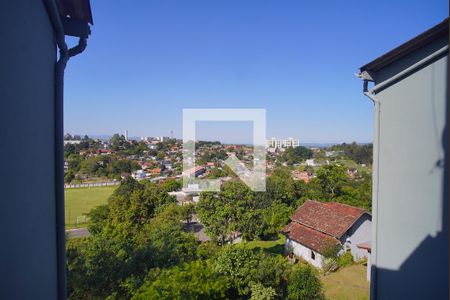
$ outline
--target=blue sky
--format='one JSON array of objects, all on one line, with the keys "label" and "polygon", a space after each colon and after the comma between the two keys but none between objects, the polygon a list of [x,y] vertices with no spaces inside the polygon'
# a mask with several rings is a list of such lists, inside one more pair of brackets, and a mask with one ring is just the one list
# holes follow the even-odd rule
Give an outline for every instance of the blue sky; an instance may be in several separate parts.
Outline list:
[{"label": "blue sky", "polygon": [[[253,0],[203,1],[192,0],[128,1],[91,1],[94,23],[86,52],[70,61],[67,68],[65,86],[65,132],[82,134],[111,134],[128,129],[130,136],[169,136],[172,129],[176,137],[182,137],[182,108],[265,108],[267,112],[267,136],[281,138],[292,137],[299,138],[301,142],[368,142],[372,141],[373,105],[362,95],[362,82],[354,76],[359,67],[431,27],[448,16],[448,1],[298,1]],[[241,129],[235,124],[228,126],[223,123],[204,125],[198,130],[200,138],[230,142],[248,142],[253,128],[247,124]]]}]

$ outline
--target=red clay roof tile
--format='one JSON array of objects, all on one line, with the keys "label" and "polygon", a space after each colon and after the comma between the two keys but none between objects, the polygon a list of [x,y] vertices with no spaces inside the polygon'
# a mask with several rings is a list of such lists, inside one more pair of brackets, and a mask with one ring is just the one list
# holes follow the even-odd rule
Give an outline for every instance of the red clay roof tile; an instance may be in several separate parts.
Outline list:
[{"label": "red clay roof tile", "polygon": [[295,222],[291,222],[291,223],[284,227],[281,232],[287,235],[290,239],[295,241],[317,252],[322,253],[328,247],[339,244],[339,241],[335,238],[308,227]]},{"label": "red clay roof tile", "polygon": [[299,207],[291,218],[292,221],[299,223],[339,239],[362,215],[367,212],[362,209],[339,203],[333,202],[327,202],[323,203],[315,201],[309,200]]}]

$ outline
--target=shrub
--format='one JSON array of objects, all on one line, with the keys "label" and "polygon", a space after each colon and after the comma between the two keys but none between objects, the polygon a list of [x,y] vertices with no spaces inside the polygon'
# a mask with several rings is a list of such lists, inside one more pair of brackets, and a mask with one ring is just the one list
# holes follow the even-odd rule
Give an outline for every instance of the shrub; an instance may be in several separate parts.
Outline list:
[{"label": "shrub", "polygon": [[183,264],[167,269],[157,270],[150,272],[149,276],[141,287],[133,294],[133,299],[222,299],[226,299],[226,294],[229,284],[227,278],[216,273],[209,262],[195,261]]},{"label": "shrub", "polygon": [[295,265],[292,269],[288,281],[288,299],[293,300],[313,300],[324,299],[321,282],[317,274],[317,271],[312,267],[308,265]]},{"label": "shrub", "polygon": [[326,275],[337,270],[339,267],[337,260],[334,258],[324,258],[322,262],[322,271],[324,275]]},{"label": "shrub", "polygon": [[338,265],[340,268],[345,267],[350,265],[354,263],[353,257],[350,251],[349,251],[339,256],[337,261]]},{"label": "shrub", "polygon": [[250,300],[270,300],[274,299],[277,295],[275,289],[271,287],[266,287],[260,283],[254,283],[250,285],[251,289],[251,296]]}]

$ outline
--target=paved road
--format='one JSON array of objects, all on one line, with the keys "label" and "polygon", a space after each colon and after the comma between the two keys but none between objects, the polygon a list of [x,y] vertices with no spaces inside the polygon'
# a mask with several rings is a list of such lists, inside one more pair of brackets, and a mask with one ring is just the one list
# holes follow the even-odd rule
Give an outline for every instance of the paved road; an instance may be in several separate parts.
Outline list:
[{"label": "paved road", "polygon": [[87,228],[78,228],[76,229],[70,229],[66,230],[67,238],[71,238],[86,237],[90,235],[90,234]]},{"label": "paved road", "polygon": [[197,239],[202,242],[208,241],[212,240],[206,235],[204,228],[204,226],[200,223],[196,222],[192,222],[188,224],[184,224],[183,229],[190,232],[193,232]]}]

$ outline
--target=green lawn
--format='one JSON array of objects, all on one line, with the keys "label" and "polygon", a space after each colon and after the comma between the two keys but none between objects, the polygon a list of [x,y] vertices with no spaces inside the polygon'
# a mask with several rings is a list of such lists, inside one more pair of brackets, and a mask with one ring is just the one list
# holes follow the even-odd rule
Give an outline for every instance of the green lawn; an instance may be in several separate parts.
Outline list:
[{"label": "green lawn", "polygon": [[337,162],[343,165],[348,168],[355,168],[359,171],[357,172],[370,172],[370,169],[366,166],[367,167],[363,167],[352,160],[345,160],[341,159],[343,160],[338,160]]},{"label": "green lawn", "polygon": [[285,236],[280,234],[278,239],[274,240],[264,241],[252,241],[240,244],[245,245],[250,249],[260,250],[261,249],[266,252],[269,253],[275,254],[279,254],[283,255],[285,242]]},{"label": "green lawn", "polygon": [[369,299],[370,283],[366,279],[366,266],[362,264],[356,264],[339,270],[326,276],[321,277],[327,299],[345,300],[360,299]]},{"label": "green lawn", "polygon": [[65,189],[65,220],[67,228],[82,227],[84,220],[83,214],[89,212],[93,208],[102,204],[106,204],[109,197],[113,192],[117,186],[110,186],[106,187],[81,188],[73,189]]}]

